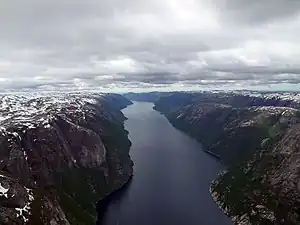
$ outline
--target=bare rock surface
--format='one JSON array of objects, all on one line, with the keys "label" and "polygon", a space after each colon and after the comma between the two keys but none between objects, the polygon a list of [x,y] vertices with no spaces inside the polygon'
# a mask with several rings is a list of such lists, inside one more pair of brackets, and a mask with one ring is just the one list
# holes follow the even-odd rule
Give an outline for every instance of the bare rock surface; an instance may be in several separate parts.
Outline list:
[{"label": "bare rock surface", "polygon": [[95,221],[95,203],[104,196],[125,183],[132,176],[132,164],[129,154],[130,143],[122,122],[126,119],[120,110],[132,103],[120,95],[112,94],[90,93],[52,93],[42,94],[20,93],[0,96],[0,224],[90,224],[91,221]]},{"label": "bare rock surface", "polygon": [[176,128],[180,129],[199,140],[203,144],[204,149],[224,162],[228,168],[220,174],[218,178],[212,183],[211,190],[212,196],[220,208],[232,219],[235,224],[246,224],[265,225],[269,224],[292,225],[300,225],[300,128],[299,93],[235,93],[205,92],[203,93],[179,93],[163,94],[155,103],[155,109],[163,113]]}]

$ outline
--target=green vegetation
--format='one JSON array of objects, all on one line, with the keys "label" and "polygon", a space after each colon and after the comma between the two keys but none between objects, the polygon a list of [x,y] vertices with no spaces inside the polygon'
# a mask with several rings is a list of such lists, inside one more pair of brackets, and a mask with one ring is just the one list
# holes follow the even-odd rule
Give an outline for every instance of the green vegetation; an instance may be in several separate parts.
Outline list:
[{"label": "green vegetation", "polygon": [[30,221],[32,221],[32,224],[39,225],[43,225],[42,217],[40,208],[41,209],[43,198],[42,190],[38,189],[34,189],[36,190],[33,190],[34,199],[32,203],[31,204],[31,208],[32,208],[30,217]]},{"label": "green vegetation", "polygon": [[107,193],[110,191],[105,178],[103,171],[98,169],[82,168],[78,168],[76,169],[66,169],[62,171],[58,174],[59,179],[61,183],[58,189],[57,188],[60,200],[60,204],[63,210],[66,214],[68,220],[73,224],[91,224],[95,223],[95,216],[96,208],[95,210],[96,201],[102,198]]},{"label": "green vegetation", "polygon": [[[128,139],[127,133],[124,129],[123,124],[115,123],[113,124],[109,121],[104,120],[101,125],[105,131],[105,133],[99,133],[107,151],[106,154],[106,162],[99,168],[78,168],[64,169],[60,171],[57,171],[56,178],[58,183],[57,188],[61,206],[71,224],[81,225],[86,224],[94,224],[96,220],[96,202],[108,194],[117,189],[126,182],[130,174],[127,174],[127,167],[130,169],[132,165],[128,154],[131,143]],[[124,171],[124,176],[119,176],[116,171],[116,169],[121,167]]]},{"label": "green vegetation", "polygon": [[224,106],[216,104],[197,104],[193,103],[178,107],[173,107],[169,108],[163,104],[157,106],[156,109],[162,110],[173,126],[187,133],[198,140],[203,146],[207,150],[218,156],[228,167],[227,172],[221,175],[212,185],[212,190],[217,197],[218,203],[232,218],[236,216],[251,221],[251,224],[264,225],[272,224],[293,225],[299,225],[300,217],[300,212],[299,207],[282,193],[280,188],[271,184],[268,178],[269,173],[282,163],[284,156],[272,152],[274,148],[282,138],[286,131],[296,121],[295,118],[299,117],[299,113],[286,117],[282,117],[282,111],[274,111],[270,112],[266,109],[258,110],[253,110],[247,107],[243,108],[234,108],[228,105]]},{"label": "green vegetation", "polygon": [[79,205],[77,201],[76,201],[70,196],[64,192],[60,190],[58,191],[60,200],[60,204],[62,208],[65,213],[67,218],[71,225],[72,224],[84,225],[87,224],[94,224],[95,222],[95,217],[96,216],[92,215]]},{"label": "green vegetation", "polygon": [[[271,154],[271,151],[276,143],[281,139],[281,135],[277,135],[277,136],[270,138],[264,147],[264,149],[258,149],[251,160],[244,161],[239,164],[230,167],[228,171],[217,179],[212,185],[212,189],[218,193],[218,201],[219,201],[226,205],[228,214],[232,216],[237,216],[247,215],[252,224],[275,224],[294,225],[299,224],[300,217],[299,216],[299,210],[297,206],[289,204],[284,196],[281,195],[279,189],[278,191],[268,184],[266,177],[271,168],[274,168],[282,159],[277,155]],[[263,210],[256,206],[264,206]]]},{"label": "green vegetation", "polygon": [[222,109],[217,109],[210,112],[201,118],[201,117],[194,123],[190,123],[190,121],[186,119],[177,119],[176,115],[171,114],[167,116],[173,125],[177,128],[187,133],[198,140],[203,144],[204,149],[212,152],[220,157],[222,161],[229,165],[233,164],[245,159],[253,154],[253,152],[259,148],[262,140],[268,137],[269,124],[263,124],[259,126],[238,126],[239,123],[243,121],[254,117],[257,114],[249,110],[229,108],[220,108]]}]

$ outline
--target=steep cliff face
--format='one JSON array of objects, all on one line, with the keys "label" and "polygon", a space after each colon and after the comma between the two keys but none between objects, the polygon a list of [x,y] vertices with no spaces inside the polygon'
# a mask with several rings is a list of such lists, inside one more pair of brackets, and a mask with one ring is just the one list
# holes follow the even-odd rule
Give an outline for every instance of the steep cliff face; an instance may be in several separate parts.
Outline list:
[{"label": "steep cliff face", "polygon": [[[237,102],[234,100],[230,101],[224,97],[224,104],[218,99],[215,104],[216,99],[214,94],[210,100],[207,95],[205,99],[197,100],[195,93],[190,99],[188,94],[179,93],[168,97],[163,97],[155,103],[155,109],[162,112],[170,121],[176,127],[184,131],[197,139],[204,145],[205,149],[220,158],[229,165],[235,162],[237,157],[238,161],[250,155],[260,146],[262,140],[268,137],[272,137],[282,132],[288,127],[299,122],[299,111],[295,108],[272,106],[261,106],[261,101],[256,100],[255,103],[250,103],[228,104],[228,102]],[[246,107],[236,107],[232,105],[251,105]],[[247,102],[251,101],[247,97]],[[272,104],[268,102],[267,105]]]},{"label": "steep cliff face", "polygon": [[1,100],[2,105],[1,112],[0,153],[0,224],[95,224],[95,202],[107,194],[125,183],[132,176],[132,162],[129,156],[130,143],[123,125],[125,118],[120,109],[132,103],[122,96],[110,94],[61,94],[49,96],[31,96],[25,95],[3,96]]},{"label": "steep cliff face", "polygon": [[[163,97],[155,103],[155,108],[163,113],[174,126],[186,132],[200,141],[207,150],[222,160],[228,166],[228,170],[222,173],[212,185],[211,190],[213,196],[217,203],[233,220],[237,224],[300,224],[299,197],[300,163],[299,149],[300,137],[300,113],[295,102],[285,99],[284,102],[265,99],[260,100],[255,96],[255,101],[250,97],[238,97],[239,101],[234,100],[237,96],[216,98],[214,93],[211,98],[199,99],[193,94],[185,103],[184,98],[188,98],[188,94],[181,94],[178,102],[176,96]],[[287,105],[290,107],[282,107]]]},{"label": "steep cliff face", "polygon": [[300,196],[299,192],[300,170],[300,157],[299,153],[300,135],[300,126],[297,124],[287,129],[284,133],[273,138],[269,138],[263,141],[260,147],[253,156],[240,164],[230,167],[227,172],[218,178],[212,185],[212,192],[215,200],[226,213],[233,218],[236,224],[282,224],[295,225],[300,223]]}]

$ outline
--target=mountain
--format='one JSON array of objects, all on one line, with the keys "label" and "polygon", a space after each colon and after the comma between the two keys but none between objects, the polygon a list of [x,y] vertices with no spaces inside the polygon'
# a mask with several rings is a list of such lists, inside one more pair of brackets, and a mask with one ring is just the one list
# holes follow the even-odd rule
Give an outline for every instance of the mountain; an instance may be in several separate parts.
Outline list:
[{"label": "mountain", "polygon": [[0,96],[0,219],[0,224],[49,224],[53,225],[82,224],[95,224],[96,206],[96,201],[122,186],[129,180],[133,173],[132,168],[133,164],[129,156],[130,141],[123,125],[125,118],[120,110],[132,103],[122,96],[114,94],[81,94],[53,93],[44,94],[20,93],[18,94]]},{"label": "mountain", "polygon": [[257,94],[233,93],[215,93],[205,92],[203,93],[177,93],[160,97],[155,103],[155,109],[164,114],[175,127],[191,135],[202,143],[206,151],[223,161],[227,167],[211,185],[211,193],[216,202],[233,221],[237,224],[289,224],[293,225],[300,224],[300,148],[300,114],[299,99],[295,93],[291,93],[289,98],[286,93],[261,93]]},{"label": "mountain", "polygon": [[171,94],[172,93],[166,92],[154,92],[136,93],[131,92],[123,94],[124,97],[133,101],[137,101],[152,102],[157,101],[160,97],[165,96],[167,96]]}]

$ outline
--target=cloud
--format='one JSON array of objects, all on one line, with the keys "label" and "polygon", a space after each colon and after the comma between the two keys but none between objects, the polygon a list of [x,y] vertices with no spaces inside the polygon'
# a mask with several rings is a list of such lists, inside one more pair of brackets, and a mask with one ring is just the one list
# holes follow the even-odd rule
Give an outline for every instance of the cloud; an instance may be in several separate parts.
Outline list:
[{"label": "cloud", "polygon": [[233,21],[238,23],[251,24],[249,25],[265,23],[279,20],[289,18],[299,13],[300,3],[299,1],[273,0],[252,1],[242,0],[213,0],[213,4],[222,11],[222,16],[227,19],[231,22]]},{"label": "cloud", "polygon": [[0,1],[0,90],[48,90],[95,89],[112,91],[145,89],[150,90],[163,88],[167,90],[180,89],[225,88],[255,88],[255,85],[268,88],[286,87],[300,83],[300,45],[298,39],[300,32],[300,1],[272,0],[255,1],[237,0],[168,0],[164,1],[156,0],[149,1],[141,0],[105,0],[101,1],[91,0],[67,0],[63,1],[53,0]]}]

